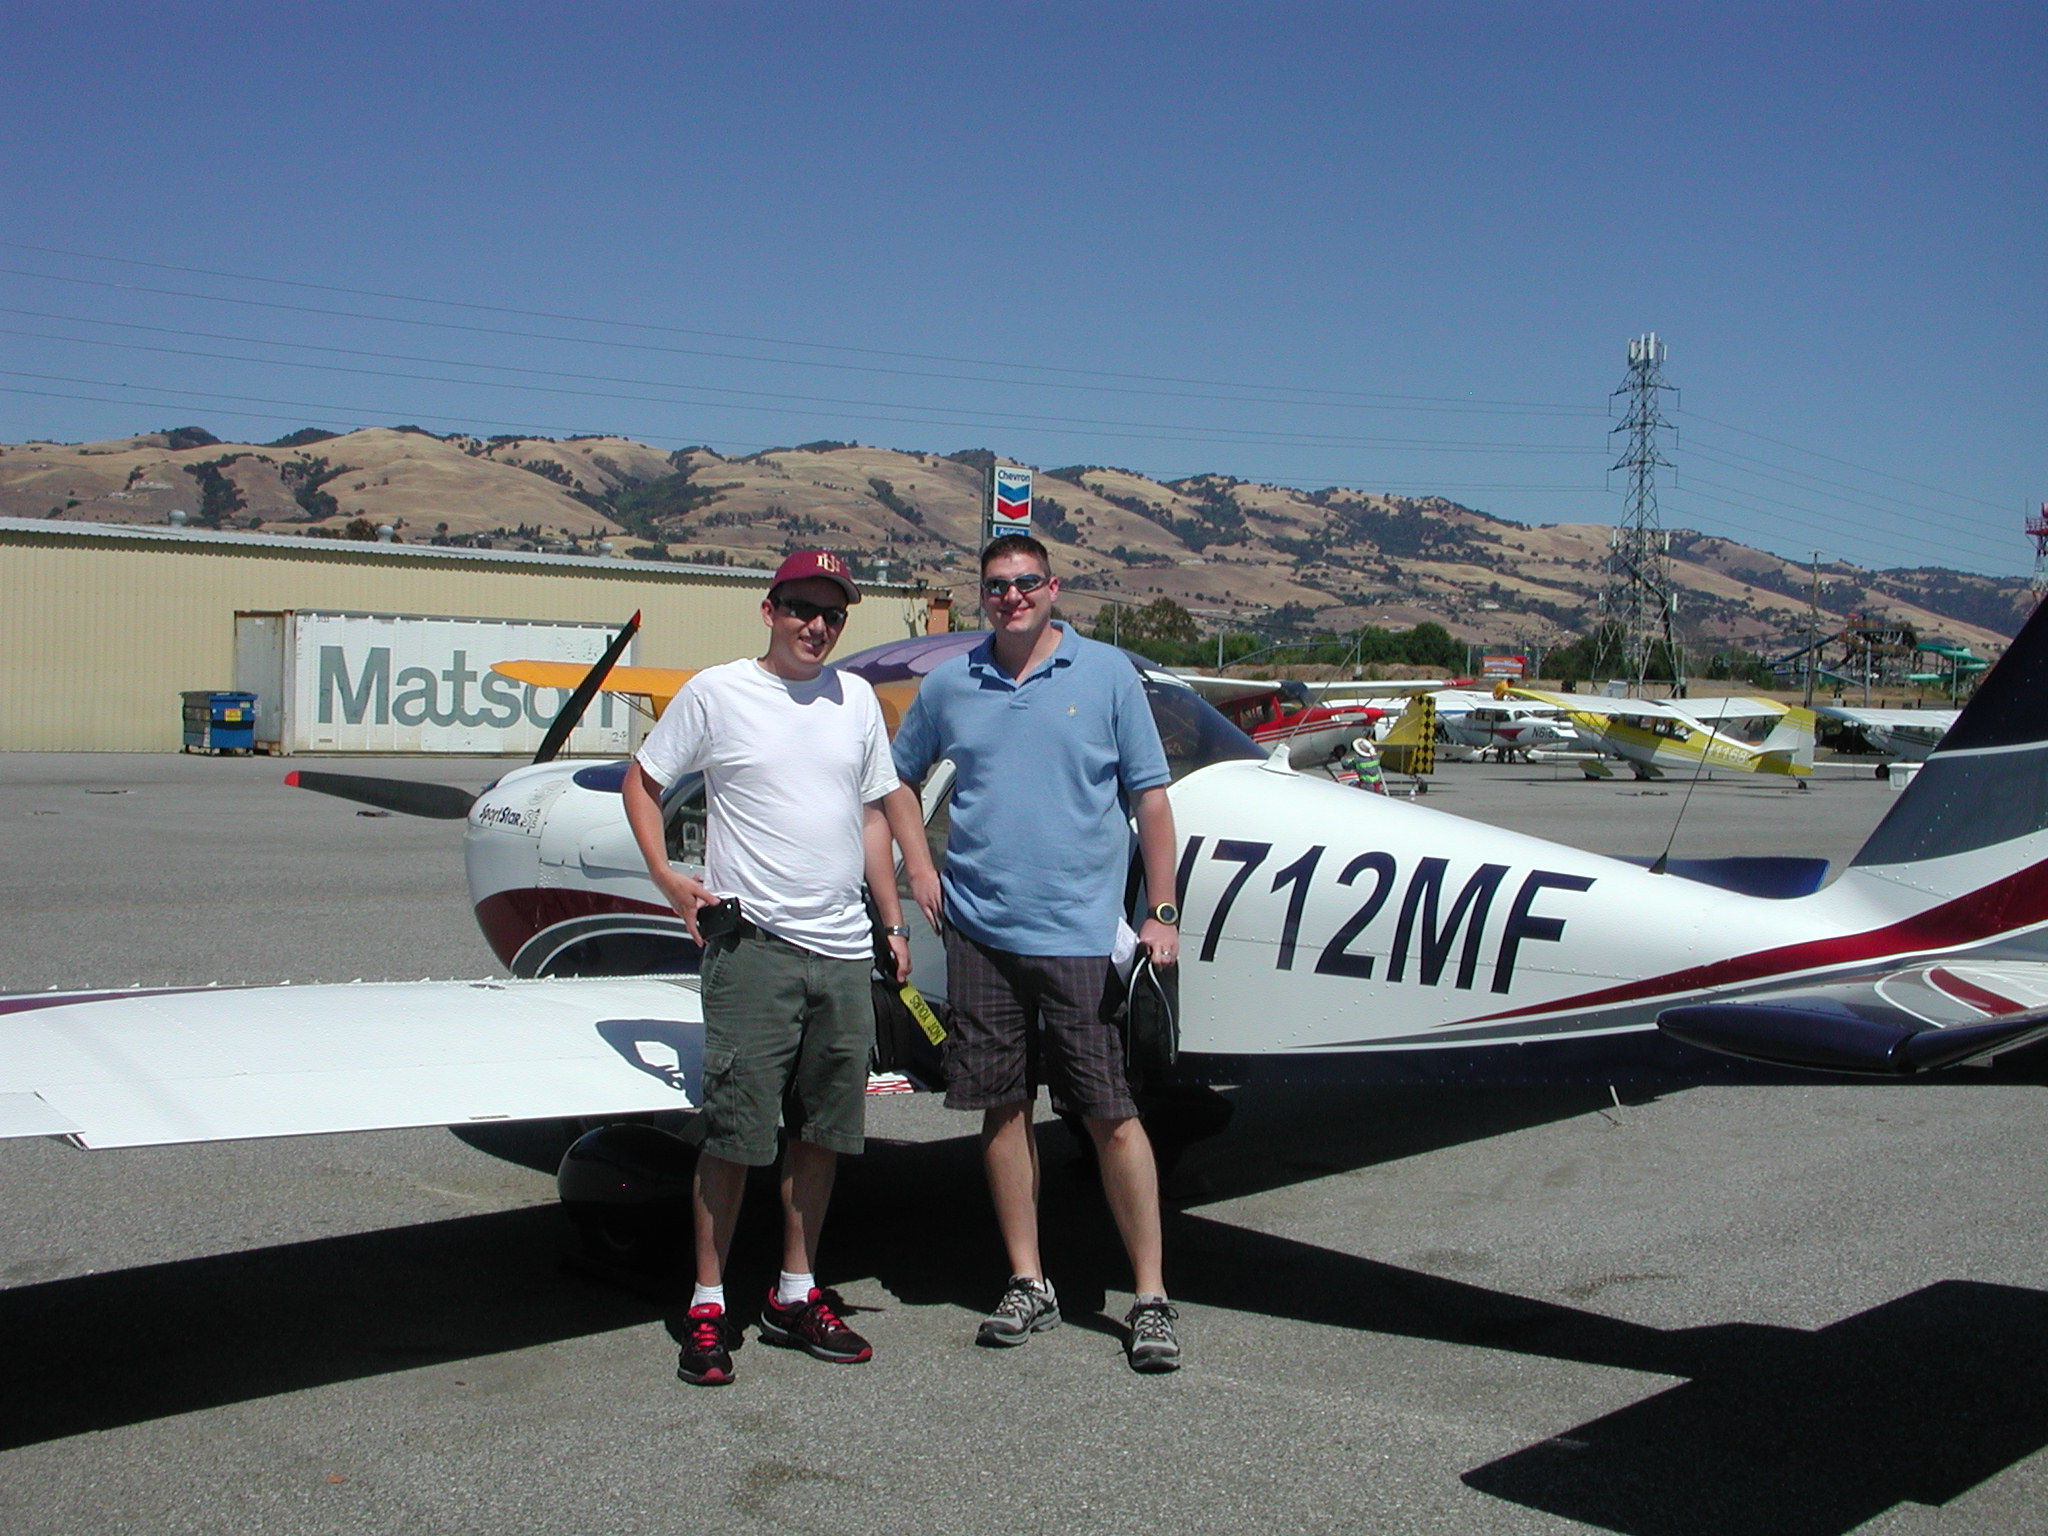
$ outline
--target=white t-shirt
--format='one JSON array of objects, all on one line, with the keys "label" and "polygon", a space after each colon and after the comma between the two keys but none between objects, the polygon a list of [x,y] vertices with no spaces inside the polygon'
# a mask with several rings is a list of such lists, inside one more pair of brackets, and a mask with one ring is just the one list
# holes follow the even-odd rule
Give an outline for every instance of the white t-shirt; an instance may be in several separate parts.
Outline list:
[{"label": "white t-shirt", "polygon": [[738,897],[747,917],[777,936],[833,958],[859,959],[872,953],[872,940],[861,896],[864,872],[861,808],[897,788],[884,719],[872,689],[864,679],[827,667],[812,681],[787,682],[749,657],[699,671],[677,694],[636,753],[638,762],[665,787],[686,771],[701,770],[705,775],[707,816],[706,884],[719,897]]}]

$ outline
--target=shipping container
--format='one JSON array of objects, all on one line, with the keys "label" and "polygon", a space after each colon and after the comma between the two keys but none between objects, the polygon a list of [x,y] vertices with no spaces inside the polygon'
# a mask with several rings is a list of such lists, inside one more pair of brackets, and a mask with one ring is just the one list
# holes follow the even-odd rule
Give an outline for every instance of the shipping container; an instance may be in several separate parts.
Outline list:
[{"label": "shipping container", "polygon": [[[256,749],[274,752],[531,755],[568,697],[568,691],[519,683],[490,673],[497,661],[531,659],[595,663],[615,633],[610,627],[591,623],[298,610],[235,613],[235,687],[256,696]],[[564,747],[565,755],[624,756],[635,744],[634,711],[625,700],[602,693]]]}]

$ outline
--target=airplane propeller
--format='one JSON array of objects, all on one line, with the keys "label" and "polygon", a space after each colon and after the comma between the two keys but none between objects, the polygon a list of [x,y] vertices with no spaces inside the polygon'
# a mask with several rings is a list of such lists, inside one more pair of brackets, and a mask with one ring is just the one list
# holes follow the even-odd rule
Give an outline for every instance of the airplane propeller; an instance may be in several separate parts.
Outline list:
[{"label": "airplane propeller", "polygon": [[641,622],[641,613],[637,611],[618,633],[557,714],[533,759],[535,765],[553,761],[635,634]]},{"label": "airplane propeller", "polygon": [[296,769],[285,776],[284,784],[362,803],[383,810],[432,819],[464,819],[477,795],[458,786]]},{"label": "airplane propeller", "polygon": [[[284,778],[284,784],[357,802],[379,809],[430,819],[464,819],[478,795],[459,786],[296,769]],[[637,610],[578,684],[552,722],[532,760],[535,765],[554,761],[641,624],[641,613]]]}]

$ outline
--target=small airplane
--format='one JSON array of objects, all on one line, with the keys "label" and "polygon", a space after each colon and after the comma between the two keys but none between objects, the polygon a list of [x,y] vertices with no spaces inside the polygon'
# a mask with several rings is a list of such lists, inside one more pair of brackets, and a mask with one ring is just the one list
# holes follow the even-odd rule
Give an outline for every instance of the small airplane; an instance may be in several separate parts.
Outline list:
[{"label": "small airplane", "polygon": [[[1260,749],[1181,680],[1134,657],[1170,760],[1183,920],[1175,1081],[1187,1087],[1265,1082],[1686,1084],[1802,1080],[1813,1072],[1899,1078],[2000,1054],[2048,1036],[2048,618],[2037,613],[1849,866],[1828,882],[1826,861],[1784,857],[1629,863],[1343,786]],[[428,815],[461,815],[471,897],[480,926],[513,977],[441,982],[69,993],[0,998],[0,1135],[61,1136],[91,1148],[519,1119],[596,1120],[693,1107],[701,1080],[702,1029],[694,944],[648,880],[619,799],[629,762],[536,761],[477,792],[301,770],[298,785]],[[973,632],[893,641],[840,663],[874,683],[895,715],[931,667],[983,639]],[[702,786],[686,776],[663,804],[672,856],[692,862],[703,844]],[[581,1153],[584,1187],[629,1189],[628,1165],[640,1125]],[[579,686],[556,726],[564,737],[631,635],[630,626]],[[930,836],[942,850],[950,775],[943,764],[923,786]],[[920,930],[914,952],[918,985],[944,996],[938,943]]]},{"label": "small airplane", "polygon": [[1532,751],[1563,750],[1577,746],[1581,739],[1559,709],[1518,700],[1497,700],[1492,693],[1446,688],[1433,693],[1437,715],[1447,745],[1465,749],[1476,756],[1491,754],[1503,761],[1527,758]]},{"label": "small airplane", "polygon": [[1177,672],[1180,679],[1265,750],[1284,743],[1291,763],[1300,769],[1324,765],[1358,737],[1371,737],[1384,712],[1379,706],[1353,702],[1313,703],[1307,688],[1298,682],[1247,680]]},{"label": "small airplane", "polygon": [[[1587,748],[1628,761],[1637,779],[1655,779],[1667,772],[1694,773],[1703,769],[1803,776],[1812,772],[1816,729],[1813,711],[1762,697],[1669,701],[1556,694],[1505,683],[1495,690],[1500,698],[1516,697],[1542,703],[1568,719]],[[1597,758],[1581,759],[1581,768],[1591,777],[1611,776]]]},{"label": "small airplane", "polygon": [[[1858,731],[1874,750],[1901,761],[1918,763],[1927,760],[1959,717],[1960,711],[1935,709],[1923,710],[1872,709],[1842,706],[1816,706],[1815,715],[1837,721]],[[1878,774],[1883,777],[1889,765],[1879,765]]]}]

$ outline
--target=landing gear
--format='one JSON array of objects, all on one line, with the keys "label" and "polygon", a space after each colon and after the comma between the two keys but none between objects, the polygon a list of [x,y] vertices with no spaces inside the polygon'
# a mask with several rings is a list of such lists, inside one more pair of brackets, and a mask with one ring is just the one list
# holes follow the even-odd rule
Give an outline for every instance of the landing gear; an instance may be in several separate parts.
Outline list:
[{"label": "landing gear", "polygon": [[582,1260],[608,1278],[648,1280],[677,1270],[691,1247],[691,1188],[697,1149],[682,1137],[648,1124],[622,1121],[589,1131],[568,1148],[556,1174],[562,1206],[576,1229]]}]

